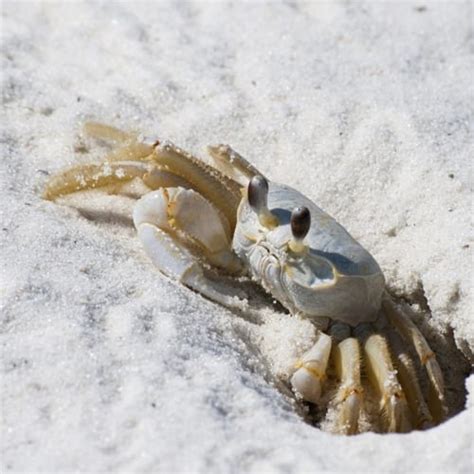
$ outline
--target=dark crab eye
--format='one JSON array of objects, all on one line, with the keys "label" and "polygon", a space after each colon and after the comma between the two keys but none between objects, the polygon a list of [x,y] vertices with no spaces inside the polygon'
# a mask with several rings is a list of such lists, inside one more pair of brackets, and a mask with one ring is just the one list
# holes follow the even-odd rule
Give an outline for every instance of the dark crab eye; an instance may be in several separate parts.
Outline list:
[{"label": "dark crab eye", "polygon": [[248,187],[248,200],[249,204],[256,213],[259,214],[267,208],[268,184],[267,180],[261,175],[255,175],[250,181]]},{"label": "dark crab eye", "polygon": [[291,229],[294,239],[298,241],[302,241],[305,237],[310,229],[311,221],[311,216],[308,208],[303,206],[294,208],[291,214]]},{"label": "dark crab eye", "polygon": [[249,204],[258,217],[260,224],[270,230],[275,228],[279,225],[278,220],[275,215],[272,214],[268,208],[268,199],[269,185],[267,180],[262,175],[255,175],[249,182],[247,195]]}]

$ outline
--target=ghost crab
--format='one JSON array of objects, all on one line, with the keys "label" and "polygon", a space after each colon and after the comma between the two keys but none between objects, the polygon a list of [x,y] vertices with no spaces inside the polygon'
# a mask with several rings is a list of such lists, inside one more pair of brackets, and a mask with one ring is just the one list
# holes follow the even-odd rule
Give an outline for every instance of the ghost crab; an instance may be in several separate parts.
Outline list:
[{"label": "ghost crab", "polygon": [[[211,166],[167,142],[141,140],[136,136],[102,124],[86,123],[84,131],[97,138],[111,141],[120,145],[102,162],[73,167],[51,178],[43,193],[48,200],[83,190],[100,188],[119,193],[123,184],[139,179],[147,190],[134,206],[133,220],[146,253],[163,274],[226,306],[235,307],[239,302],[237,297],[222,293],[216,281],[208,277],[205,269],[210,267],[232,275],[249,274],[290,312],[311,319],[317,327],[318,334],[313,346],[296,361],[290,383],[297,397],[314,404],[319,404],[329,365],[333,366],[338,385],[333,401],[337,408],[336,432],[350,434],[357,433],[365,399],[363,371],[377,395],[382,431],[401,432],[425,428],[441,421],[446,412],[442,373],[434,355],[420,331],[407,314],[397,306],[386,290],[382,271],[374,259],[343,227],[306,197],[292,188],[269,181],[247,161],[228,146],[220,145],[207,148],[216,166]],[[422,367],[427,375],[420,384]]]}]

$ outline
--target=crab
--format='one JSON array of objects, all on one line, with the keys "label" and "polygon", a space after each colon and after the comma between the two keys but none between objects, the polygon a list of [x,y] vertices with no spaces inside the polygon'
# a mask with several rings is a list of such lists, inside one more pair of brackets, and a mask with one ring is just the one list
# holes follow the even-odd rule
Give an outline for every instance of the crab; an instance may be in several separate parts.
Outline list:
[{"label": "crab", "polygon": [[312,347],[297,360],[288,381],[297,398],[310,405],[320,405],[329,373],[335,380],[333,403],[336,407],[336,432],[353,435],[361,430],[360,422],[366,399],[366,385],[375,394],[382,432],[403,432],[430,427],[440,422],[446,414],[443,377],[435,355],[407,312],[401,309],[386,289],[384,275],[374,258],[335,220],[294,188],[270,181],[244,158],[227,145],[208,146],[214,167],[168,142],[145,139],[103,124],[89,122],[83,127],[86,133],[96,138],[116,143],[116,147],[103,162],[76,166],[51,177],[44,188],[44,199],[51,200],[79,191],[100,188],[118,193],[128,183],[138,180],[145,189],[133,210],[133,221],[146,253],[162,273],[213,301],[229,307],[242,307],[238,296],[223,293],[217,281],[209,276],[209,269],[237,277],[247,274],[292,313],[311,320],[316,328],[316,338]]}]

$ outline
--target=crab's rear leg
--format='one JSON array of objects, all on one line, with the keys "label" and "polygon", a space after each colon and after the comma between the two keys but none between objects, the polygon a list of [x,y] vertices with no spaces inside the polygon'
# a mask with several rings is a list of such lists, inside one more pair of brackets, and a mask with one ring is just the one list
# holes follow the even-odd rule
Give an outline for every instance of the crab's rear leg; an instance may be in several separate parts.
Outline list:
[{"label": "crab's rear leg", "polygon": [[228,295],[223,292],[223,286],[206,276],[203,265],[205,261],[230,273],[239,273],[242,269],[241,262],[231,249],[230,240],[230,228],[224,216],[213,205],[194,190],[178,187],[174,188],[164,188],[145,195],[137,202],[133,216],[138,233],[146,252],[152,261],[163,273],[193,289],[212,300],[231,307],[242,307],[243,302],[238,299],[237,295]]},{"label": "crab's rear leg", "polygon": [[391,332],[389,336],[390,346],[393,352],[395,360],[395,364],[397,369],[397,377],[402,387],[412,414],[413,424],[417,429],[425,429],[433,425],[433,420],[423,396],[422,390],[418,380],[418,375],[412,358],[408,353],[398,335]]},{"label": "crab's rear leg", "polygon": [[445,402],[444,391],[444,382],[441,370],[434,353],[430,348],[426,340],[420,331],[410,318],[401,310],[397,308],[390,296],[386,293],[383,300],[383,308],[390,322],[405,339],[413,344],[417,353],[421,363],[427,371],[429,383],[429,393],[428,404],[431,412],[436,422],[440,422],[445,418],[447,410]]}]

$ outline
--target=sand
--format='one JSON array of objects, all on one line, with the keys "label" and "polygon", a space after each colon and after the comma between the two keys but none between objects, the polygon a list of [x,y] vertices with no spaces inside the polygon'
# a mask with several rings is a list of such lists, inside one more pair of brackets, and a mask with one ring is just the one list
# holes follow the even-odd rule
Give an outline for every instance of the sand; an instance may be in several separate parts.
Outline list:
[{"label": "sand", "polygon": [[[330,2],[240,3],[2,2],[2,27],[1,251],[1,415],[0,464],[2,472],[408,472],[472,472],[473,410],[465,384],[473,360],[472,221],[473,11],[470,2],[334,3]],[[42,201],[41,192],[49,175],[67,166],[100,159],[106,148],[80,136],[81,123],[93,119],[169,140],[203,157],[209,143],[229,143],[273,180],[295,186],[341,222],[375,257],[385,273],[390,290],[412,307],[412,316],[435,350],[446,377],[450,419],[432,430],[401,435],[362,434],[354,437],[335,436],[304,422],[293,399],[278,387],[295,354],[311,343],[312,325],[287,314],[265,298],[256,315],[232,312],[165,278],[148,262],[130,221],[131,200],[96,193],[78,196],[66,204]]]}]

